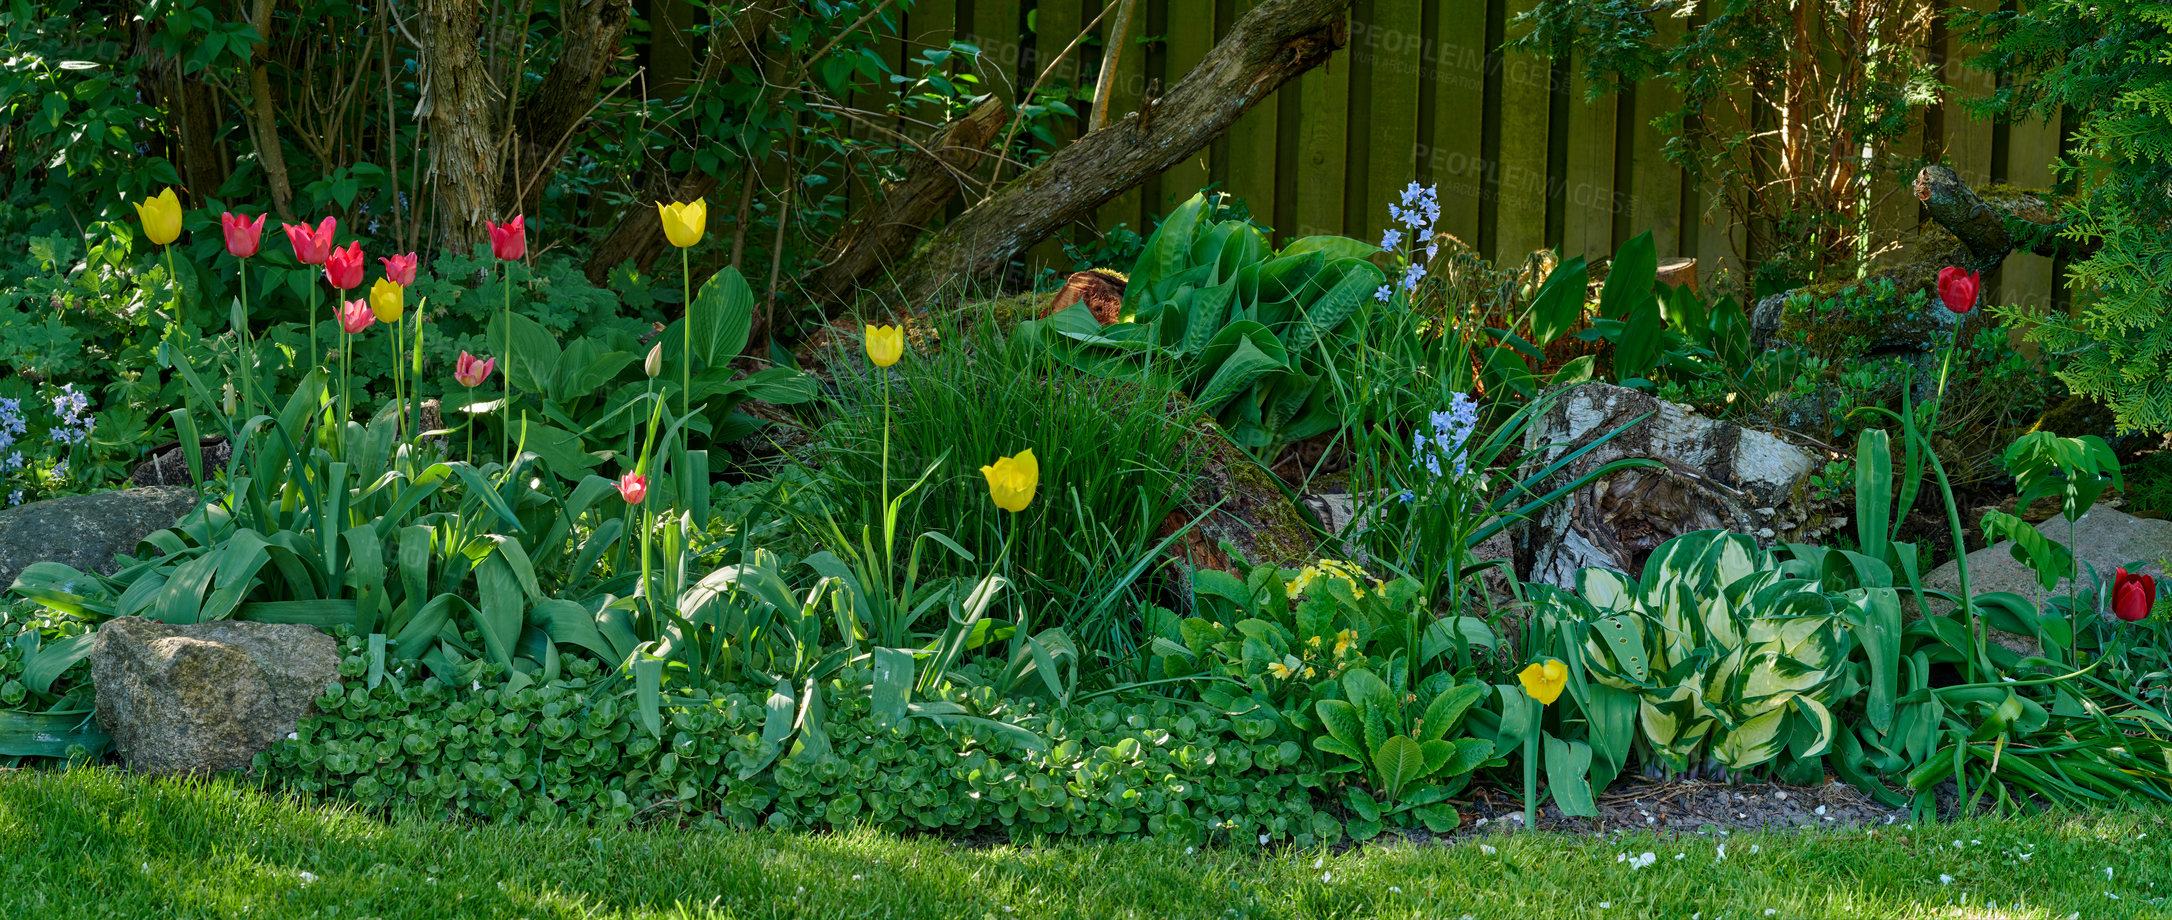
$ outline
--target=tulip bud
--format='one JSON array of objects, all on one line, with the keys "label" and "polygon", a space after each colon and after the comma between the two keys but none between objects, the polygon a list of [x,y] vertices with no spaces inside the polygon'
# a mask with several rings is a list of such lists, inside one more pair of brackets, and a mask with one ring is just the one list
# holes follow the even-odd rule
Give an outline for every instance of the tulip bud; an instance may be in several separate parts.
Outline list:
[{"label": "tulip bud", "polygon": [[652,379],[656,378],[660,375],[662,368],[662,344],[659,340],[651,349],[644,360],[644,369],[646,376]]}]

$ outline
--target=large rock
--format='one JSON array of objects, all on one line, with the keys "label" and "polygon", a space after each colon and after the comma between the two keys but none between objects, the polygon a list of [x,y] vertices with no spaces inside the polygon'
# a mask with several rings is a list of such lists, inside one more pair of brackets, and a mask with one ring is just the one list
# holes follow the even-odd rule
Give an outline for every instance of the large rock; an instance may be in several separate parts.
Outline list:
[{"label": "large rock", "polygon": [[231,621],[181,625],[123,616],[100,626],[91,653],[98,720],[113,737],[116,750],[133,771],[158,774],[194,774],[248,768],[254,755],[286,737],[311,710],[315,699],[338,678],[339,655],[333,638],[309,626]]},{"label": "large rock", "polygon": [[[2138,518],[2101,505],[2091,509],[2069,527],[2066,518],[2057,515],[2034,526],[2047,538],[2068,546],[2085,576],[2092,565],[2107,579],[2119,565],[2163,579],[2166,575],[2165,560],[2172,557],[2172,521]],[[2062,579],[2049,593],[2042,588],[2033,569],[2012,556],[2013,542],[2003,541],[1968,554],[1971,595],[2010,591],[2040,605],[2051,596],[2067,594],[2070,580]],[[1959,585],[1957,565],[1949,561],[1926,575],[1923,587],[1958,594]],[[2034,639],[1993,630],[1991,639],[2025,656],[2040,651]],[[1936,613],[1949,612],[1953,605],[1930,599],[1927,605]]]},{"label": "large rock", "polygon": [[170,527],[198,504],[196,492],[182,486],[155,486],[39,501],[0,511],[0,588],[10,584],[31,563],[50,560],[81,570],[109,574],[116,570],[115,556],[132,554],[140,541],[153,532]]},{"label": "large rock", "polygon": [[1562,498],[1517,529],[1517,559],[1528,580],[1567,587],[1580,567],[1594,566],[1637,574],[1653,547],[1683,533],[1716,528],[1756,535],[1762,542],[1803,537],[1839,522],[1826,520],[1808,499],[1808,479],[1818,467],[1815,454],[1770,434],[1698,416],[1686,408],[1632,389],[1590,382],[1553,392],[1554,401],[1525,433],[1525,476],[1649,413],[1645,418],[1577,460],[1536,490],[1541,494],[1610,462],[1630,457],[1656,461],[1660,467],[1622,470]]}]

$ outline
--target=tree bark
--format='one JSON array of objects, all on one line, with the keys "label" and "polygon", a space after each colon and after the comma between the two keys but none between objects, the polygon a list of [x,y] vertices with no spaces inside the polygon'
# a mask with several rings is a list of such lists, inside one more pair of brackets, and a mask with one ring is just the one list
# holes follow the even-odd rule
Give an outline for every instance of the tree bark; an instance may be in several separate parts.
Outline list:
[{"label": "tree bark", "polygon": [[[969,280],[998,274],[1013,258],[1059,228],[1206,147],[1255,104],[1287,82],[1329,59],[1348,39],[1347,11],[1354,0],[1267,0],[1248,12],[1188,75],[1163,97],[1146,99],[1139,111],[1070,145],[973,206],[933,237],[881,287],[910,303],[923,304]],[[856,287],[832,282],[829,290],[841,294]]]},{"label": "tree bark", "polygon": [[815,296],[831,301],[849,297],[863,278],[869,277],[907,254],[928,225],[962,189],[961,174],[969,173],[1010,120],[1009,106],[992,95],[927,143],[926,148],[911,155],[903,166],[904,178],[883,184],[880,197],[856,213],[822,256],[823,266],[808,284]]},{"label": "tree bark", "polygon": [[584,0],[561,9],[562,47],[535,93],[521,103],[517,116],[519,167],[509,179],[504,200],[508,212],[521,212],[538,199],[547,178],[596,103],[599,87],[615,62],[632,10],[631,0]]},{"label": "tree bark", "polygon": [[274,213],[283,220],[294,220],[292,190],[276,120],[266,61],[275,0],[255,0],[250,23],[257,35],[264,40],[251,45],[250,96],[249,120],[260,163],[264,169],[271,196]]},{"label": "tree bark", "polygon": [[478,30],[481,5],[471,0],[420,0],[425,87],[423,102],[429,119],[431,142],[429,174],[435,188],[443,245],[459,253],[469,253],[488,239],[484,221],[502,219],[498,208],[503,173],[495,113],[498,92],[494,89],[479,48]]},{"label": "tree bark", "polygon": [[1963,245],[1971,271],[1988,271],[1998,266],[2007,255],[2019,250],[2053,258],[2086,256],[2089,248],[2058,235],[2063,226],[2055,211],[2056,203],[2035,195],[2020,196],[2001,205],[1985,201],[1948,167],[1933,165],[1920,170],[1913,189],[1935,222],[1953,234]]}]

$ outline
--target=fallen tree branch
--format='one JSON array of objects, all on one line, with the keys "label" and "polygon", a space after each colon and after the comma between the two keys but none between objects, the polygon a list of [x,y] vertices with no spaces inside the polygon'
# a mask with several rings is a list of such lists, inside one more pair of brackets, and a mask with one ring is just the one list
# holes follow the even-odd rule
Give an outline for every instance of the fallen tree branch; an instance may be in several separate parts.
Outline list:
[{"label": "fallen tree branch", "polygon": [[2021,251],[2054,258],[2085,257],[2090,247],[2059,235],[2064,226],[2055,211],[2056,203],[2033,193],[2001,204],[1986,201],[1948,167],[1933,165],[1920,170],[1913,189],[1934,222],[1952,233],[1964,247],[1971,271],[1988,271],[1998,266],[2010,253]]},{"label": "fallen tree branch", "polygon": [[912,155],[904,166],[904,178],[883,184],[880,197],[858,211],[822,255],[823,266],[807,286],[819,296],[835,301],[849,298],[862,280],[908,253],[929,222],[939,215],[963,185],[960,177],[969,172],[1010,118],[1009,107],[992,94]]},{"label": "fallen tree branch", "polygon": [[[976,203],[920,247],[879,289],[901,295],[907,304],[922,305],[975,279],[998,274],[1010,261],[1054,231],[1205,148],[1253,106],[1286,83],[1325,61],[1348,41],[1347,11],[1354,0],[1267,0],[1248,12],[1183,80],[1139,112],[1079,139]],[[883,251],[856,252],[849,248],[840,252],[854,264],[827,271],[815,292],[830,298],[833,314],[860,287],[868,286],[885,261]]]}]

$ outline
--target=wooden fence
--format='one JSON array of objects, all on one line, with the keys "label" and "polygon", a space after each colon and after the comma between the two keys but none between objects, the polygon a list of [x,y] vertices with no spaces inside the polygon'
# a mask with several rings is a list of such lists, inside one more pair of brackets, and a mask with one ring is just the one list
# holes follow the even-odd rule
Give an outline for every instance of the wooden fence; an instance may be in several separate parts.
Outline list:
[{"label": "wooden fence", "polygon": [[[1546,247],[1600,259],[1633,234],[1653,230],[1662,257],[1694,257],[1708,280],[1717,269],[1737,271],[1748,237],[1713,200],[1660,154],[1667,138],[1651,121],[1677,101],[1658,81],[1588,103],[1575,61],[1496,52],[1511,21],[1534,0],[1358,0],[1352,12],[1350,42],[1331,62],[1267,98],[1210,148],[1097,211],[1103,230],[1121,223],[1143,232],[1155,218],[1210,182],[1240,197],[1284,239],[1322,232],[1379,240],[1391,199],[1410,181],[1439,186],[1443,228],[1495,259]],[[895,63],[958,38],[978,45],[984,87],[1014,100],[1104,9],[1105,0],[915,0],[907,14]],[[1949,164],[1970,183],[2049,187],[2062,136],[2058,123],[1994,123],[1971,116],[1950,98],[1922,113],[1894,153]],[[1120,118],[1154,85],[1173,86],[1257,0],[1139,0],[1136,49],[1121,55],[1110,111]],[[1885,242],[1919,225],[1919,206],[1906,187],[1912,171],[1896,171],[1874,183],[1874,238]],[[1997,77],[1962,63],[1970,52],[1939,27],[1920,53],[1939,63],[1955,97],[1987,95]],[[1992,281],[2002,301],[2055,297],[2055,265],[2040,256],[2016,256]],[[1056,61],[1049,82],[1090,85],[1103,56],[1096,39]],[[1939,0],[1983,10],[2000,0]],[[1113,11],[1089,31],[1096,38],[1109,32]],[[1068,138],[1082,126],[1071,122],[1060,130]]]}]

